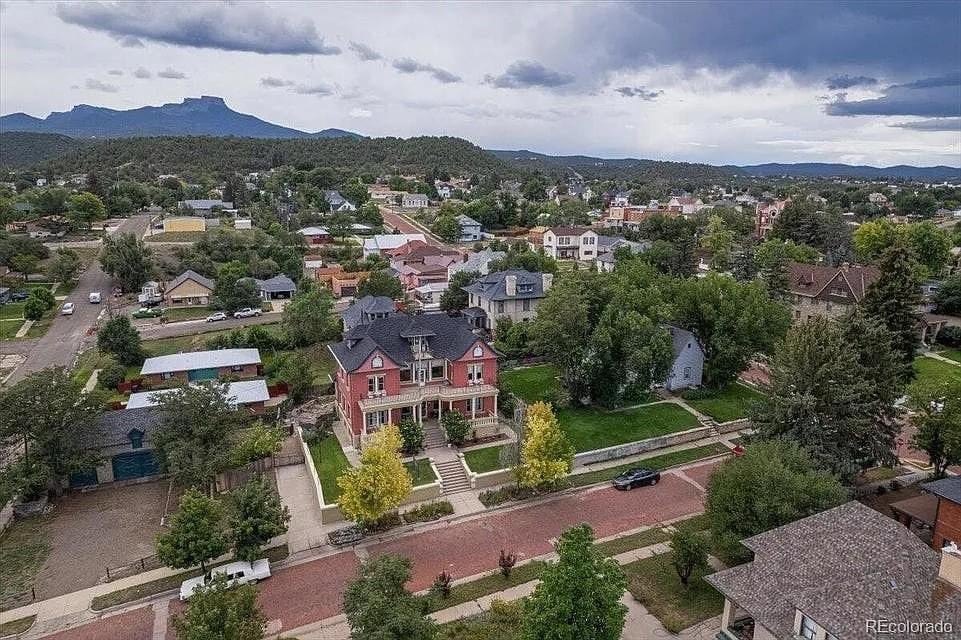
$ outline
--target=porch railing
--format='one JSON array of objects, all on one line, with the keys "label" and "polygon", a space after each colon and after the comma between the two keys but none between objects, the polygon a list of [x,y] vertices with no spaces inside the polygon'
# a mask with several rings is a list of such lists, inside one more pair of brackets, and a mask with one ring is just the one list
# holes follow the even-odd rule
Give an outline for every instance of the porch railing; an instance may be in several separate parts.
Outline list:
[{"label": "porch railing", "polygon": [[399,394],[367,398],[359,401],[361,411],[370,411],[406,407],[428,400],[453,401],[464,400],[476,397],[486,397],[498,394],[498,388],[492,385],[477,385],[462,387],[456,387],[436,385],[426,385],[422,387],[416,387]]}]

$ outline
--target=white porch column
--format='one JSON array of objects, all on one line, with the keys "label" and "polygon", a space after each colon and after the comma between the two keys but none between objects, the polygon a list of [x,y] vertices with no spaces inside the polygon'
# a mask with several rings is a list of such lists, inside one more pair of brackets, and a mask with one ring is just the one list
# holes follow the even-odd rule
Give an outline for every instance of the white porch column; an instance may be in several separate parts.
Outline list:
[{"label": "white porch column", "polygon": [[438,406],[437,404],[438,412],[438,422],[442,416],[442,401],[439,397],[438,400]]},{"label": "white porch column", "polygon": [[496,419],[498,415],[497,402],[498,396],[496,393],[493,397],[493,415],[496,421]]},{"label": "white porch column", "polygon": [[471,420],[473,421],[476,417],[476,403],[475,398],[471,398],[470,400],[471,410]]}]

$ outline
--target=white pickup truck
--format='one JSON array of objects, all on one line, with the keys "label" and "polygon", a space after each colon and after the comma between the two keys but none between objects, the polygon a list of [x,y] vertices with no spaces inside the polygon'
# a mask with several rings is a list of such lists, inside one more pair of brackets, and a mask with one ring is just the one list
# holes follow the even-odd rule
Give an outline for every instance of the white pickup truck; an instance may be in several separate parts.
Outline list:
[{"label": "white pickup truck", "polygon": [[261,315],[261,310],[247,307],[234,312],[233,317],[236,318],[247,318]]},{"label": "white pickup truck", "polygon": [[207,587],[217,576],[225,575],[228,587],[243,584],[254,584],[261,580],[268,578],[271,574],[269,566],[269,562],[265,557],[251,563],[240,561],[230,563],[213,568],[204,575],[186,580],[182,584],[180,590],[180,600],[184,601],[191,597],[197,589]]}]

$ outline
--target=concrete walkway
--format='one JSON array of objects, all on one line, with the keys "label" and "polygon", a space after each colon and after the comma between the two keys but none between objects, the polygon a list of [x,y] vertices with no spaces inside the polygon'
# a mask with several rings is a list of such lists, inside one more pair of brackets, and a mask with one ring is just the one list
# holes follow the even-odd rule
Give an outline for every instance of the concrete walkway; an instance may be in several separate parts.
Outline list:
[{"label": "concrete walkway", "polygon": [[29,329],[33,326],[34,322],[33,320],[26,320],[21,326],[16,333],[14,337],[17,338],[21,338],[27,335]]},{"label": "concrete walkway", "polygon": [[278,492],[290,512],[291,518],[288,524],[287,543],[291,554],[296,553],[320,546],[324,541],[322,530],[320,509],[314,494],[313,482],[306,464],[276,467],[275,471]]},{"label": "concrete walkway", "polygon": [[927,357],[947,363],[956,366],[961,367],[961,363],[946,357],[934,352],[924,352],[923,355]]}]

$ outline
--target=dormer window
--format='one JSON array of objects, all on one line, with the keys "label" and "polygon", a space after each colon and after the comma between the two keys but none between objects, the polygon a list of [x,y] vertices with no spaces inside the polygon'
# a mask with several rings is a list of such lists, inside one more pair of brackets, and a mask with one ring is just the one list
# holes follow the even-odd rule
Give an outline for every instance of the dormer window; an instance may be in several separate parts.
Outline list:
[{"label": "dormer window", "polygon": [[481,357],[484,355],[484,351],[482,347],[480,346],[475,346],[475,347],[472,352],[474,357],[477,358]]},{"label": "dormer window", "polygon": [[519,283],[517,287],[518,293],[533,293],[534,287],[533,283]]},{"label": "dormer window", "polygon": [[134,449],[139,449],[143,447],[143,442],[144,432],[138,429],[133,429],[128,433],[128,437],[131,443],[131,447]]},{"label": "dormer window", "polygon": [[379,356],[375,356],[371,362],[371,368],[382,368],[384,364],[383,358]]}]

